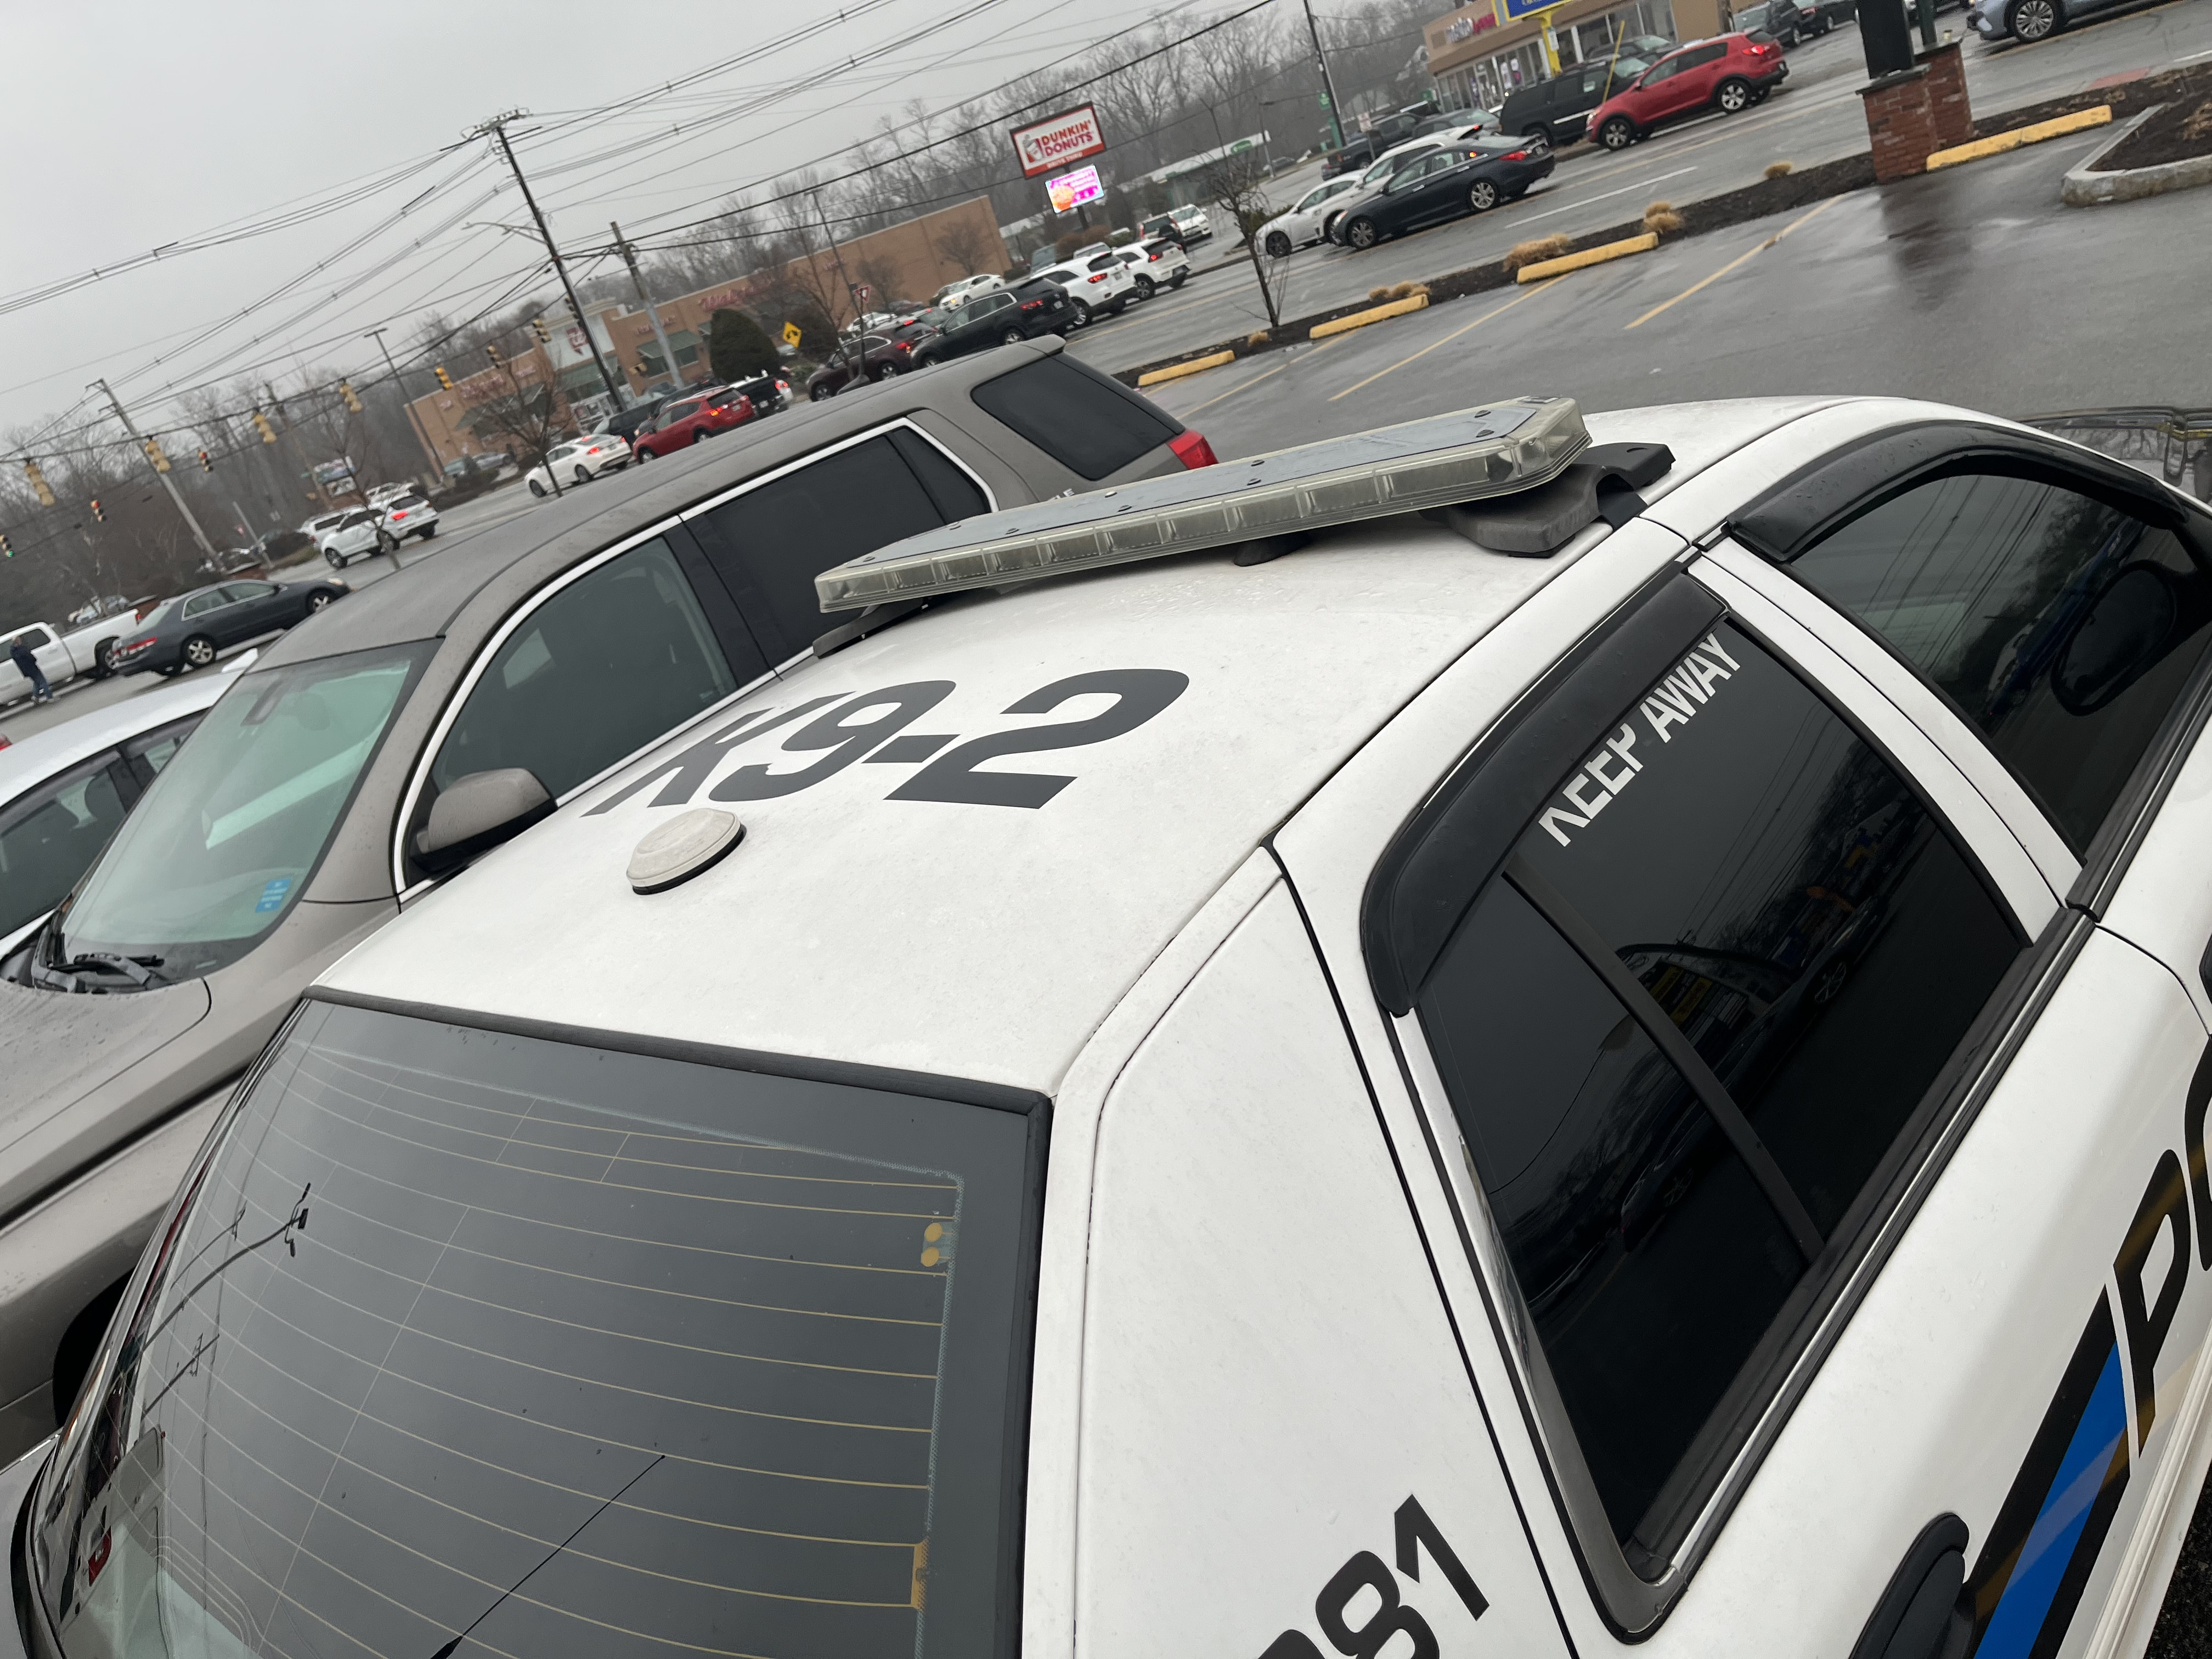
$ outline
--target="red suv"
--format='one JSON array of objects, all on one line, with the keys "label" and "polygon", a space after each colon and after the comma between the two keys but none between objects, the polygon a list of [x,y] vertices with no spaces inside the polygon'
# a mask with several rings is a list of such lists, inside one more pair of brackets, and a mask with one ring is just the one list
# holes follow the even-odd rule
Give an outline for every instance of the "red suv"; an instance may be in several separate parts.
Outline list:
[{"label": "red suv", "polygon": [[1737,32],[1686,46],[1658,60],[1626,88],[1607,100],[1591,116],[1588,128],[1607,149],[1621,150],[1663,124],[1715,108],[1733,114],[1764,98],[1789,75],[1781,46],[1772,40]]},{"label": "red suv", "polygon": [[756,410],[749,397],[721,386],[668,403],[632,441],[633,455],[641,462],[695,444],[713,434],[740,426],[754,417]]}]

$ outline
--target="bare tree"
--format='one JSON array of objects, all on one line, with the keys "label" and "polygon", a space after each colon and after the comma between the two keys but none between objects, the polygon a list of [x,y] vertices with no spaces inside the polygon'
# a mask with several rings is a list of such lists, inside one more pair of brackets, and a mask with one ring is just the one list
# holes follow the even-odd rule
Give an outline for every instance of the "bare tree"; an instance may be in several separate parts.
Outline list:
[{"label": "bare tree", "polygon": [[1264,191],[1267,177],[1264,151],[1255,147],[1231,153],[1207,165],[1201,176],[1201,187],[1206,198],[1223,207],[1235,222],[1249,258],[1271,330],[1279,325],[1283,291],[1282,275],[1285,261],[1269,258],[1261,247],[1257,231],[1275,213]]},{"label": "bare tree", "polygon": [[508,390],[497,392],[473,404],[463,423],[482,441],[510,452],[522,465],[544,466],[557,495],[562,489],[549,460],[550,453],[567,434],[568,410],[549,386],[522,386],[511,370],[507,373]]}]

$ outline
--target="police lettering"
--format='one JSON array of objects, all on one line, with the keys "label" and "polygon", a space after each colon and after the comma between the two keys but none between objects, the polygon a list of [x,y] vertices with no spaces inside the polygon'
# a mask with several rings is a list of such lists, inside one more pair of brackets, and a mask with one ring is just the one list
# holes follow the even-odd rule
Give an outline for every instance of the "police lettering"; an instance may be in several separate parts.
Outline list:
[{"label": "police lettering", "polygon": [[[1633,722],[1625,723],[1559,792],[1565,805],[1554,805],[1540,815],[1539,823],[1561,847],[1571,844],[1566,829],[1587,827],[1644,768],[1644,759],[1632,753],[1638,739]],[[1662,744],[1672,741],[1669,727],[1687,724],[1714,694],[1717,684],[1732,678],[1741,665],[1710,634],[1644,699],[1639,710],[1649,730]]]}]

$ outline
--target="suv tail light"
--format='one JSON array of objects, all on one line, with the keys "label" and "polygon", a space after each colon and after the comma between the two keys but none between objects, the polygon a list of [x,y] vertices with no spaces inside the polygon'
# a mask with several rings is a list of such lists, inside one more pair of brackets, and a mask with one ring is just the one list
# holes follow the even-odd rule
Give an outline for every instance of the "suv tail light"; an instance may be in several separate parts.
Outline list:
[{"label": "suv tail light", "polygon": [[1195,469],[1218,464],[1206,436],[1200,433],[1187,429],[1169,441],[1169,447],[1186,468]]},{"label": "suv tail light", "polygon": [[1024,313],[1034,311],[1042,307],[1044,304],[1044,301],[1040,298],[1023,303],[1021,308]]},{"label": "suv tail light", "polygon": [[1529,153],[1527,149],[1516,149],[1504,155],[1503,159],[1509,161],[1517,161],[1528,159]]}]

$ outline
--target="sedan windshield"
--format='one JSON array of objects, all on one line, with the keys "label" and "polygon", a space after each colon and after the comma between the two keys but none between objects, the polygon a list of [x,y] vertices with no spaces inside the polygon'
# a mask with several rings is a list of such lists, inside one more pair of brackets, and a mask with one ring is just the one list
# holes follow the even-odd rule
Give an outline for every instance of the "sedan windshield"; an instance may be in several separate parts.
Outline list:
[{"label": "sedan windshield", "polygon": [[38,1590],[65,1659],[434,1658],[646,1659],[708,1655],[990,1656],[1012,1635],[1028,1333],[1020,1314],[1034,1237],[1042,1121],[1010,1091],[994,1106],[947,1099],[944,1085],[872,1087],[612,1050],[310,1000],[215,1134],[108,1345],[32,1510]]},{"label": "sedan windshield", "polygon": [[241,957],[289,910],[319,859],[426,647],[354,653],[247,674],[226,694],[148,791],[54,923],[63,961],[103,953],[144,961],[168,981],[210,972]]}]

